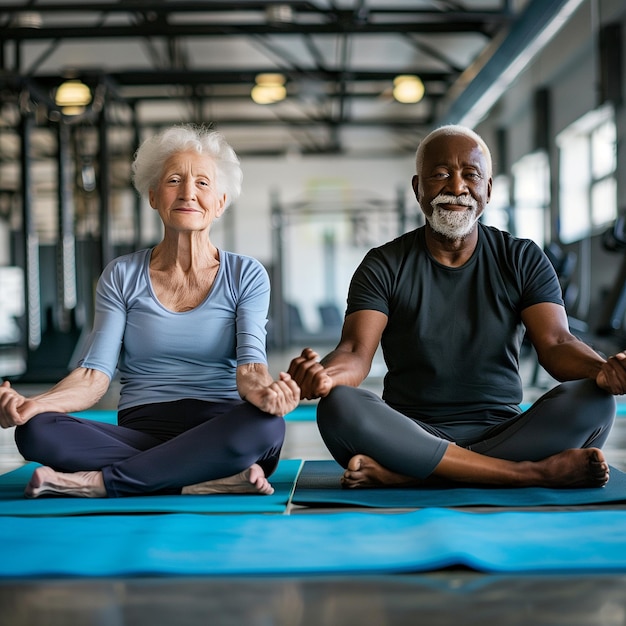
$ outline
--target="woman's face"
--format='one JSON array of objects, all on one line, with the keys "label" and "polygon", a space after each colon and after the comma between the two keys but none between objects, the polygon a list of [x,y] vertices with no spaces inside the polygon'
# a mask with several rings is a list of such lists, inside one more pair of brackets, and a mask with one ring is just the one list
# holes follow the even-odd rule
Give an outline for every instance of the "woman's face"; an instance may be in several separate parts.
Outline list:
[{"label": "woman's face", "polygon": [[222,215],[226,201],[226,194],[218,194],[216,176],[217,170],[212,157],[191,150],[172,154],[166,161],[161,178],[155,190],[150,190],[149,195],[150,204],[159,214],[166,228],[182,232],[207,230],[213,221]]}]

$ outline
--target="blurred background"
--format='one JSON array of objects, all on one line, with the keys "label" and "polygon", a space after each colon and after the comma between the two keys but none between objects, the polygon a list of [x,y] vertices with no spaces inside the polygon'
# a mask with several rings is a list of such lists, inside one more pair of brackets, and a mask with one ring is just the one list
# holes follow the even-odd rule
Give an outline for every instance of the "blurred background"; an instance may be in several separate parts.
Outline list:
[{"label": "blurred background", "polygon": [[623,219],[626,179],[624,148],[618,139],[625,134],[623,33],[626,11],[621,0],[439,2],[338,0],[276,2],[2,1],[0,13],[0,376],[25,383],[51,383],[67,372],[91,322],[94,285],[103,266],[115,256],[159,241],[160,220],[130,185],[130,163],[139,142],[162,127],[181,122],[207,123],[222,131],[240,156],[244,173],[243,194],[215,226],[213,238],[220,247],[257,257],[270,271],[273,292],[267,344],[277,363],[309,343],[324,349],[337,341],[349,278],[366,250],[423,223],[410,186],[415,148],[426,132],[443,123],[461,123],[475,128],[489,143],[494,157],[494,197],[482,220],[536,242],[548,251],[560,275],[573,328],[599,349],[609,352],[624,343],[626,260]]}]

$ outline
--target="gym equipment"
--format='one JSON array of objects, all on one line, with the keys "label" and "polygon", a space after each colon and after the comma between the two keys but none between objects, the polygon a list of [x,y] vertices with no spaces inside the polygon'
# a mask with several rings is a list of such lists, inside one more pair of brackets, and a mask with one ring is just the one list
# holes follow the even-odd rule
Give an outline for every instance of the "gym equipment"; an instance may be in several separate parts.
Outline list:
[{"label": "gym equipment", "polygon": [[[290,203],[282,203],[275,192],[271,197],[273,257],[270,272],[272,283],[272,301],[267,346],[281,350],[304,342],[310,345],[334,345],[339,341],[343,317],[343,307],[350,278],[358,264],[369,249],[419,225],[420,213],[407,213],[403,188],[398,190],[395,200],[379,200],[345,186],[343,181],[323,181],[307,190],[307,199]],[[307,329],[307,313],[319,323],[313,328]]]},{"label": "gym equipment", "polygon": [[620,349],[626,347],[626,330],[625,326],[626,306],[626,210],[615,221],[612,227],[603,233],[602,242],[603,246],[608,252],[625,253],[621,266],[613,286],[607,298],[601,323],[597,330],[598,335],[616,340],[620,345]]}]

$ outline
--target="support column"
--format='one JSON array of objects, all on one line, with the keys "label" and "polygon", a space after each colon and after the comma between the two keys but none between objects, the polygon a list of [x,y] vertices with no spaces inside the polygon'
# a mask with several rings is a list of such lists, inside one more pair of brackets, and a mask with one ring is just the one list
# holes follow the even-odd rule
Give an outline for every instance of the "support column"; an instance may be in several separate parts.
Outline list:
[{"label": "support column", "polygon": [[77,303],[76,278],[75,229],[74,224],[72,163],[70,145],[70,126],[61,121],[58,126],[58,168],[57,172],[58,178],[57,190],[58,194],[58,246],[57,250],[58,276],[57,286],[58,294],[58,301],[61,306],[60,322],[63,330],[68,330],[70,323],[70,314],[75,308]]},{"label": "support column", "polygon": [[41,308],[39,262],[39,242],[33,214],[33,205],[31,159],[31,136],[34,123],[34,115],[27,111],[22,114],[20,127],[21,154],[22,222],[22,231],[24,247],[25,291],[27,338],[28,350],[34,350],[41,344]]}]

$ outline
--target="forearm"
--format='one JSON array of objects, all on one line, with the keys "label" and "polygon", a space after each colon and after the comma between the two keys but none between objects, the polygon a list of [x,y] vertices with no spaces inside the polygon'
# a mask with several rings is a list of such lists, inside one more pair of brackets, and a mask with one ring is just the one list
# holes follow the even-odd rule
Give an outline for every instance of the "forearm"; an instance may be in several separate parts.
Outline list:
[{"label": "forearm", "polygon": [[108,376],[99,370],[84,368],[80,367],[74,370],[51,389],[43,393],[32,397],[31,400],[35,402],[45,411],[74,412],[88,409],[98,402],[107,390],[109,386],[110,380]]},{"label": "forearm", "polygon": [[253,363],[237,367],[237,387],[241,397],[245,400],[268,414],[283,416],[294,409],[298,404],[300,397],[300,388],[288,373],[281,372],[275,381],[271,376],[265,364]]},{"label": "forearm", "polygon": [[259,391],[269,386],[273,381],[266,365],[259,363],[249,363],[237,367],[236,378],[237,389],[241,398],[245,400],[250,393],[255,391]]},{"label": "forearm", "polygon": [[333,387],[340,385],[358,387],[368,375],[371,362],[361,358],[355,353],[351,351],[342,349],[340,346],[322,358],[320,362],[324,367],[325,374],[331,378],[333,383]]},{"label": "forearm", "polygon": [[571,380],[590,379],[595,380],[603,366],[605,359],[583,342],[573,337],[570,341],[565,341],[552,346],[542,354],[539,354],[539,362],[550,375],[560,382]]}]

